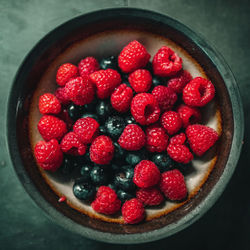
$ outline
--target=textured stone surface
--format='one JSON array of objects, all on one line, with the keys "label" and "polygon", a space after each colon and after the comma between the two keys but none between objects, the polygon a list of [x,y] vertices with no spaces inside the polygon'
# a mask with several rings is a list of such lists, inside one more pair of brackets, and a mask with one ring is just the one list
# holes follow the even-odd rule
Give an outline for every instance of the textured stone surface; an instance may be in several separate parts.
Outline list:
[{"label": "textured stone surface", "polygon": [[249,73],[250,57],[250,4],[248,0],[237,1],[229,0],[210,1],[202,0],[182,0],[176,1],[170,0],[166,1],[162,0],[94,0],[90,1],[78,0],[74,1],[58,0],[19,0],[0,0],[0,91],[1,95],[0,102],[1,111],[0,118],[0,195],[0,249],[101,249],[105,248],[114,249],[138,249],[138,245],[123,246],[104,244],[82,238],[63,229],[49,220],[33,203],[23,189],[16,177],[8,159],[5,137],[5,118],[8,94],[12,81],[20,63],[28,52],[41,37],[58,25],[78,15],[91,11],[104,8],[125,6],[143,8],[161,12],[179,20],[200,34],[216,47],[226,60],[234,73],[242,95],[245,111],[245,122],[246,126],[245,141],[242,155],[235,173],[226,190],[214,207],[201,219],[189,228],[169,238],[156,242],[140,245],[142,249],[223,249],[249,249],[250,239],[250,201],[248,197],[250,169],[249,143],[250,137],[249,129],[250,117],[248,111],[250,107],[250,77]]}]

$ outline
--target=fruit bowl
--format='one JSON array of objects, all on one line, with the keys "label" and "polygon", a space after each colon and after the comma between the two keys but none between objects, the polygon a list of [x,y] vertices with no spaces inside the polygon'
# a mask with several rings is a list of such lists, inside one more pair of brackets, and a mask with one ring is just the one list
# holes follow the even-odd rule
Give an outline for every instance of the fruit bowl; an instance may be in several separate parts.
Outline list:
[{"label": "fruit bowl", "polygon": [[[9,152],[16,172],[25,189],[35,202],[41,208],[55,221],[66,228],[89,238],[107,242],[128,244],[152,241],[172,235],[190,225],[199,218],[212,206],[222,193],[232,175],[235,168],[240,154],[243,136],[243,114],[240,96],[235,80],[229,68],[220,55],[201,38],[182,24],[166,16],[145,10],[124,8],[104,10],[80,16],[69,21],[52,31],[39,42],[30,52],[20,67],[13,84],[9,98],[7,123]],[[136,225],[128,225],[123,223],[120,217],[108,217],[94,213],[88,205],[82,203],[72,196],[72,180],[65,180],[59,176],[42,171],[37,165],[32,152],[35,144],[40,138],[36,126],[41,116],[37,108],[39,96],[46,92],[53,92],[56,87],[55,81],[57,68],[62,64],[68,62],[76,64],[83,58],[87,56],[93,56],[99,59],[113,55],[118,55],[122,48],[131,41],[135,39],[143,43],[152,56],[162,45],[166,44],[180,54],[184,62],[183,67],[191,72],[193,76],[202,76],[211,80],[216,88],[216,99],[203,110],[204,123],[214,128],[220,134],[220,138],[215,148],[204,157],[194,160],[194,170],[189,176],[187,182],[190,192],[188,200],[175,204],[169,203],[157,209],[149,209],[146,220]],[[58,202],[59,196],[67,196],[67,202]]]}]

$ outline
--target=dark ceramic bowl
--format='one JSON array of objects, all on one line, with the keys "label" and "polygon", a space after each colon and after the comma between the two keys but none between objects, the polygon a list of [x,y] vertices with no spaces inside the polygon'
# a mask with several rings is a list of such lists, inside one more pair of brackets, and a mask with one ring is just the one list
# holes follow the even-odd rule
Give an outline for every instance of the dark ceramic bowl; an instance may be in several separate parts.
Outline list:
[{"label": "dark ceramic bowl", "polygon": [[[190,225],[199,218],[214,204],[225,188],[234,171],[240,154],[243,135],[243,114],[241,101],[238,89],[232,73],[222,57],[199,36],[182,24],[166,16],[145,10],[123,8],[98,11],[75,18],[58,27],[43,38],[30,52],[20,67],[15,78],[9,98],[7,123],[9,152],[16,172],[25,189],[35,202],[41,208],[55,221],[66,228],[89,238],[107,242],[127,244],[153,241],[173,234]],[[44,73],[56,58],[66,50],[82,40],[99,33],[105,37],[106,32],[117,30],[134,30],[168,38],[181,47],[199,63],[216,87],[218,105],[220,110],[223,130],[217,148],[217,160],[210,174],[200,190],[182,206],[175,210],[158,218],[135,225],[127,225],[107,222],[87,216],[65,203],[58,203],[58,197],[44,180],[37,166],[32,153],[29,137],[29,128],[28,123],[29,113],[32,97],[37,85]],[[112,41],[100,44],[103,51],[108,50],[112,53]]]}]

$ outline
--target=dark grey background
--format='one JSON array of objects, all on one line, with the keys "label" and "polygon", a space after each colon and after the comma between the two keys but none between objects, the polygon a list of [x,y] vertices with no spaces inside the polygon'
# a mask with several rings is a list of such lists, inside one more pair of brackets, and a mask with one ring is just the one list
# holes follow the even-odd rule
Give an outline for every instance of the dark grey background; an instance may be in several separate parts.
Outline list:
[{"label": "dark grey background", "polygon": [[[248,153],[250,134],[248,128],[250,120],[249,114],[250,102],[250,7],[249,1],[223,0],[216,1],[202,0],[150,0],[79,0],[75,1],[63,0],[0,0],[0,105],[1,109],[0,116],[0,191],[0,249],[111,249],[156,249],[228,249],[250,249],[250,197],[249,193],[250,187],[250,157]],[[246,127],[245,138],[242,155],[235,173],[226,190],[214,207],[201,219],[189,228],[169,238],[156,242],[139,245],[121,246],[101,243],[86,239],[65,230],[51,222],[33,203],[25,192],[17,179],[13,170],[7,153],[5,135],[6,108],[8,94],[14,76],[20,64],[28,52],[46,33],[67,20],[84,13],[98,9],[125,6],[143,8],[160,12],[175,18],[200,34],[220,51],[232,69],[238,83],[241,92],[245,110]]]}]

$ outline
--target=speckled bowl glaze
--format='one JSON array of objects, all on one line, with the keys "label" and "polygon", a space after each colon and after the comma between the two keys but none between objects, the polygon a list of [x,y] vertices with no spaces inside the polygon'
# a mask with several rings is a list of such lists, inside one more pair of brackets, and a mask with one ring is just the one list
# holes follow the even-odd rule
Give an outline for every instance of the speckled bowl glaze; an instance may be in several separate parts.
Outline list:
[{"label": "speckled bowl glaze", "polygon": [[[231,71],[221,56],[200,37],[182,24],[166,16],[145,10],[126,8],[120,9],[107,9],[80,16],[69,21],[55,29],[42,39],[31,51],[25,59],[16,75],[9,98],[7,123],[9,152],[16,172],[23,186],[38,206],[42,208],[50,218],[66,228],[89,238],[106,242],[127,244],[152,241],[169,236],[185,228],[201,217],[216,201],[225,188],[232,175],[237,163],[241,149],[244,128],[242,104],[237,86]],[[91,39],[95,37],[94,46],[98,46],[98,33],[101,37],[99,45],[103,51],[103,56],[114,51],[115,44],[119,43],[119,37],[110,39],[110,33],[118,31],[126,35],[132,31],[138,34],[161,37],[169,39],[175,44],[181,48],[196,61],[203,70],[206,76],[214,83],[216,90],[216,104],[218,105],[221,135],[216,147],[216,157],[212,168],[201,187],[187,201],[171,211],[160,215],[136,225],[128,225],[110,220],[103,220],[90,213],[85,213],[66,202],[58,204],[58,194],[53,187],[53,183],[47,181],[44,175],[37,166],[32,153],[32,142],[30,138],[30,111],[34,105],[34,97],[40,82],[49,70],[54,68],[54,62],[62,55],[69,50],[77,48],[80,41],[86,41],[89,45]],[[105,35],[108,41],[104,42]],[[65,56],[62,61],[68,60]]]}]

